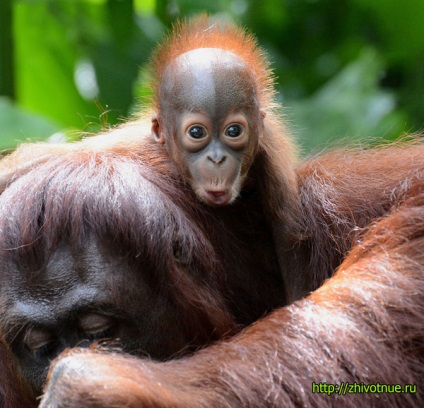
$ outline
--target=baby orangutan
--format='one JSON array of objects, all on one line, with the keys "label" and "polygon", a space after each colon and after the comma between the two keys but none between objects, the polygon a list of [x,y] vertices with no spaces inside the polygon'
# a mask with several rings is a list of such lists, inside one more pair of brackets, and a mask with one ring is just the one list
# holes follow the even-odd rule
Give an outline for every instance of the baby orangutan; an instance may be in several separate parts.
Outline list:
[{"label": "baby orangutan", "polygon": [[[151,133],[155,142],[164,144],[170,158],[177,166],[183,178],[192,188],[199,200],[208,205],[218,207],[232,204],[237,200],[244,200],[243,195],[259,194],[262,209],[272,233],[281,273],[284,280],[287,301],[291,302],[307,294],[312,288],[309,281],[300,274],[291,274],[290,259],[285,254],[301,236],[300,203],[294,165],[296,157],[294,146],[276,110],[277,105],[274,100],[273,78],[268,63],[253,37],[234,25],[211,24],[210,20],[203,16],[189,23],[176,26],[170,36],[161,44],[153,55],[151,65],[153,98],[152,105],[148,110],[151,117]],[[141,140],[147,132],[145,114],[143,120],[126,126],[106,136],[95,137],[76,144],[57,147],[46,145],[45,155],[42,147],[24,146],[2,162],[0,180],[4,186],[14,175],[25,171],[51,155],[72,149],[123,149],[140,150],[147,144]]]},{"label": "baby orangutan", "polygon": [[[64,348],[63,335],[71,332],[74,347],[79,341],[105,338],[104,325],[87,330],[87,310],[81,310],[81,296],[69,296],[66,286],[87,289],[88,317],[110,310],[113,324],[106,327],[109,337],[120,341],[122,352],[106,353],[98,349],[70,349],[52,364],[41,406],[47,408],[88,406],[93,407],[292,407],[423,406],[424,355],[424,145],[416,141],[367,150],[345,149],[328,152],[295,167],[296,151],[277,113],[270,68],[252,37],[233,25],[213,24],[203,17],[177,26],[152,57],[152,103],[139,120],[129,122],[110,132],[71,145],[24,145],[0,163],[0,185],[12,184],[0,198],[1,309],[3,340],[0,344],[0,406],[13,407],[27,395],[32,377],[38,393],[52,359]],[[313,386],[353,384],[407,386],[404,393],[327,394],[317,392]],[[68,233],[68,256],[48,243]],[[140,350],[155,359],[171,359],[160,363],[139,356]],[[54,305],[62,302],[69,307],[69,318],[64,319],[63,308]],[[174,360],[175,352],[191,350],[196,352]],[[35,330],[37,314],[44,338]],[[223,340],[234,328],[243,330],[238,334]],[[93,292],[104,302],[93,305]],[[58,250],[47,259],[46,249]],[[312,294],[297,302],[293,302],[313,290]],[[36,402],[29,394],[27,406]],[[58,158],[50,157],[76,151]]]}]

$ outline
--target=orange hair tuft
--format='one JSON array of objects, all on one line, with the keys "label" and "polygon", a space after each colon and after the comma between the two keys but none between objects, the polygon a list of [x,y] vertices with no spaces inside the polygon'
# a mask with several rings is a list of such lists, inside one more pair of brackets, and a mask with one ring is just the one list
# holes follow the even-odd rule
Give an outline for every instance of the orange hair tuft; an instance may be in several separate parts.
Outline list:
[{"label": "orange hair tuft", "polygon": [[151,57],[152,89],[155,96],[154,104],[158,107],[158,91],[160,82],[167,65],[181,55],[191,50],[201,48],[218,48],[232,52],[240,57],[251,70],[257,86],[261,105],[269,107],[273,104],[274,90],[274,77],[264,50],[258,46],[256,38],[245,30],[232,23],[215,21],[206,15],[201,15],[195,19],[179,22],[174,25],[172,31],[156,49]]}]

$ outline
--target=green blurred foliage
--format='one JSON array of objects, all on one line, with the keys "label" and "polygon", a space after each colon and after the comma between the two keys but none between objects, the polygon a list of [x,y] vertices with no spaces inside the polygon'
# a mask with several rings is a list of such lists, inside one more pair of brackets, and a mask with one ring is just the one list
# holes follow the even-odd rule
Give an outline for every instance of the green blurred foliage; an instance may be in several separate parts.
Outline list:
[{"label": "green blurred foliage", "polygon": [[31,114],[24,111],[15,104],[12,103],[8,98],[0,97],[0,124],[1,128],[0,137],[0,146],[7,147],[11,147],[11,141],[16,142],[26,142],[29,134],[33,140],[44,140],[47,135],[59,135],[62,129],[60,125],[54,123],[50,120],[42,118],[41,115]]},{"label": "green blurred foliage", "polygon": [[403,125],[406,121],[406,116],[400,109],[396,109],[396,102],[394,93],[379,88],[378,77],[382,67],[381,61],[374,49],[364,49],[358,58],[339,72],[329,81],[316,91],[311,97],[292,103],[292,111],[291,116],[302,146],[308,151],[314,148],[334,144],[337,139],[350,143],[358,142],[366,136],[368,142],[379,139],[383,136],[387,139],[394,139],[404,130]]},{"label": "green blurred foliage", "polygon": [[[148,93],[146,66],[152,48],[177,18],[186,18],[205,11],[219,18],[236,20],[258,36],[260,43],[270,56],[278,81],[279,97],[285,108],[286,115],[305,152],[322,148],[340,139],[349,142],[363,140],[394,139],[403,132],[421,130],[424,120],[424,2],[420,0],[401,2],[397,0],[84,0],[0,0],[0,59],[0,85],[6,81],[13,82],[12,87],[0,87],[4,94],[0,101],[0,149],[12,147],[22,140],[48,138],[62,130],[68,136],[78,131],[91,133],[115,124],[132,114]],[[10,38],[7,32],[11,22],[13,27]]]}]

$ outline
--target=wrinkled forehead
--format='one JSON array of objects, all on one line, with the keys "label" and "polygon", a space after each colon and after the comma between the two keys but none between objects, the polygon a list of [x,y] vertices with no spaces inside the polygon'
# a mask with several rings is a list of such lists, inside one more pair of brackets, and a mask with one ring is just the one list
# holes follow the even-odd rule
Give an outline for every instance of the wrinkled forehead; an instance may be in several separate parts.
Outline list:
[{"label": "wrinkled forehead", "polygon": [[[2,284],[6,283],[40,277],[47,264],[57,253],[59,247],[65,242],[70,251],[68,256],[61,256],[61,261],[53,264],[61,266],[61,270],[70,269],[71,260],[84,266],[78,269],[81,273],[90,270],[99,251],[88,247],[87,237],[93,237],[107,253],[115,257],[130,257],[145,267],[153,267],[163,268],[167,258],[163,255],[171,252],[174,239],[186,242],[185,237],[193,233],[192,225],[183,209],[176,205],[171,196],[172,189],[167,193],[167,183],[154,184],[150,179],[151,175],[143,173],[138,163],[127,162],[122,163],[116,162],[112,172],[107,164],[84,168],[80,166],[73,172],[66,173],[70,166],[58,167],[54,161],[47,169],[53,175],[46,183],[46,174],[39,169],[32,175],[24,176],[0,196],[0,296]],[[25,200],[21,198],[25,191]]]},{"label": "wrinkled forehead", "polygon": [[[34,270],[27,268],[22,268],[21,265],[15,262],[7,262],[7,258],[2,257],[4,262],[0,268],[0,280],[2,287],[2,297],[8,292],[13,294],[13,298],[18,302],[20,298],[33,299],[45,299],[54,298],[73,287],[83,282],[88,283],[92,283],[97,279],[105,280],[108,265],[101,256],[96,240],[91,237],[88,239],[83,247],[78,248],[78,252],[69,245],[63,243],[59,246],[46,264],[42,268]],[[2,269],[7,265],[7,271]]]},{"label": "wrinkled forehead", "polygon": [[182,54],[167,66],[160,87],[162,108],[170,105],[176,110],[203,110],[212,114],[217,114],[219,110],[229,111],[239,107],[245,108],[254,105],[256,100],[256,86],[249,69],[241,58],[230,51],[214,48],[198,48]]}]

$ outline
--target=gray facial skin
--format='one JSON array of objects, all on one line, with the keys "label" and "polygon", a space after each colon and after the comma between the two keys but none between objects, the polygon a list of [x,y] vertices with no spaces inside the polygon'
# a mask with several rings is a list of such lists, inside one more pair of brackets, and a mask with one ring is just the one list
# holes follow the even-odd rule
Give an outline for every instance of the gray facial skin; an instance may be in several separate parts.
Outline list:
[{"label": "gray facial skin", "polygon": [[213,48],[198,48],[183,54],[169,64],[164,73],[159,90],[160,114],[154,117],[152,129],[153,135],[158,142],[165,143],[171,156],[180,167],[186,180],[188,181],[200,200],[211,205],[220,206],[232,203],[238,196],[258,148],[258,142],[263,130],[263,113],[259,110],[256,86],[250,70],[241,58],[231,52]]},{"label": "gray facial skin", "polygon": [[[124,351],[131,353],[145,353],[157,359],[162,359],[182,349],[187,343],[183,326],[179,330],[176,324],[179,318],[175,305],[155,294],[143,278],[143,274],[150,275],[149,264],[142,270],[133,267],[126,258],[108,257],[93,240],[89,240],[85,248],[75,253],[67,246],[59,249],[45,268],[36,272],[31,279],[16,266],[2,265],[7,271],[2,270],[0,282],[2,299],[0,310],[4,332],[25,379],[34,391],[40,393],[51,361],[67,348],[79,346],[85,347],[93,342],[106,339],[116,341],[111,345],[120,345]],[[174,335],[168,340],[165,333],[175,329]],[[165,350],[170,354],[163,354]]]}]

